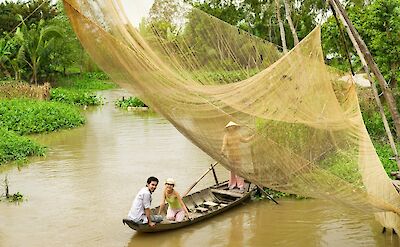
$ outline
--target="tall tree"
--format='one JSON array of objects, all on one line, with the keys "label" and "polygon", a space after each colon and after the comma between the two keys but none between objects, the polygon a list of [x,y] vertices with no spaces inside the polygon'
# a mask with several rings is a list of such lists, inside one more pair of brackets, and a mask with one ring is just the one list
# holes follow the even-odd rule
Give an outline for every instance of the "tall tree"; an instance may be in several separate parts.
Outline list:
[{"label": "tall tree", "polygon": [[280,32],[281,42],[284,54],[285,53],[287,53],[288,49],[287,50],[286,38],[284,26],[281,18],[280,7],[281,7],[280,0],[274,0],[275,2],[275,7],[276,15],[278,22]]},{"label": "tall tree", "polygon": [[34,23],[38,23],[42,19],[47,20],[51,19],[57,15],[57,10],[54,4],[49,0],[32,0],[28,2],[17,1],[19,2],[14,2],[8,1],[0,3],[0,37],[4,33],[9,33],[17,30],[15,29],[22,23],[18,17],[20,15],[25,20],[25,24],[29,26]]},{"label": "tall tree", "polygon": [[294,25],[291,16],[291,8],[289,4],[288,0],[282,0],[284,1],[285,9],[286,18],[288,22],[290,29],[291,30],[294,41],[294,46],[298,44],[299,42],[299,41],[295,26]]}]

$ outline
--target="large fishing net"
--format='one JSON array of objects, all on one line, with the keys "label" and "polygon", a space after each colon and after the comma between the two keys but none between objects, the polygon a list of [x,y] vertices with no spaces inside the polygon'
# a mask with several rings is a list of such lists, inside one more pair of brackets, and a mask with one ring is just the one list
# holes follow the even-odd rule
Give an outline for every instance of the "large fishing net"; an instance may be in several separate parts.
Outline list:
[{"label": "large fishing net", "polygon": [[[258,185],[285,192],[316,198],[326,199],[369,212],[374,212],[383,226],[399,230],[400,197],[385,172],[377,155],[362,120],[354,83],[350,81],[339,81],[342,74],[325,65],[321,47],[319,26],[287,54],[282,54],[277,46],[230,25],[197,9],[176,0],[156,0],[148,11],[137,9],[144,1],[130,1],[132,7],[123,11],[123,4],[117,0],[64,0],[64,4],[74,29],[83,45],[95,61],[117,83],[142,99],[145,103],[168,119],[179,131],[201,149],[228,169]],[[144,15],[136,23],[127,19],[130,12]],[[230,120],[241,126],[225,127]]]}]

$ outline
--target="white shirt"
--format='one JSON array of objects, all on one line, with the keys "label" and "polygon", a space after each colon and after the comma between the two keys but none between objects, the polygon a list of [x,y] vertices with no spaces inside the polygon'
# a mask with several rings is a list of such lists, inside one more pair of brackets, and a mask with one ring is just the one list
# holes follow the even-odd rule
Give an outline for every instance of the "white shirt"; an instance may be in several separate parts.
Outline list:
[{"label": "white shirt", "polygon": [[128,214],[128,218],[136,222],[144,223],[144,224],[148,222],[144,209],[150,208],[152,199],[151,193],[147,187],[143,187],[138,193],[132,203],[131,209],[130,210]]}]

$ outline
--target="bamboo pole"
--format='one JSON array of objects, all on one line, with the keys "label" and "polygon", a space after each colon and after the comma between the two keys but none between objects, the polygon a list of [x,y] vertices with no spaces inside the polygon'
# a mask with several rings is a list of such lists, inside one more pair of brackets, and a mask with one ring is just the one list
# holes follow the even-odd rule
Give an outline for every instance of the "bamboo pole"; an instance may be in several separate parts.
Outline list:
[{"label": "bamboo pole", "polygon": [[338,0],[329,0],[329,2],[334,8],[336,12],[339,16],[344,25],[349,36],[362,62],[365,63],[364,67],[370,68],[370,69],[377,79],[387,103],[392,117],[394,122],[397,138],[400,138],[400,116],[396,104],[394,97],[384,78],[376,64],[372,56],[364,42],[351,22],[347,14],[342,6]]},{"label": "bamboo pole", "polygon": [[[361,50],[357,44],[355,37],[352,34],[349,29],[349,25],[346,25],[347,22],[337,7],[334,3],[330,2],[331,7],[337,21],[336,13],[338,13],[340,18],[343,23],[354,46],[358,54],[363,65],[363,68],[366,73],[371,86],[373,92],[374,98],[378,106],[380,114],[381,115],[385,130],[386,133],[398,167],[399,172],[400,170],[400,160],[393,136],[390,129],[382,104],[380,100],[377,88],[371,76],[369,71],[368,64]],[[338,22],[338,27],[342,35],[343,35],[340,27]],[[347,47],[346,48],[346,52],[348,52]],[[352,72],[354,75],[353,69]],[[350,65],[351,67],[351,62]]]},{"label": "bamboo pole", "polygon": [[186,196],[198,183],[202,179],[212,170],[214,169],[214,167],[220,162],[217,162],[213,164],[206,170],[206,172],[201,175],[186,191],[183,195],[184,196]]}]

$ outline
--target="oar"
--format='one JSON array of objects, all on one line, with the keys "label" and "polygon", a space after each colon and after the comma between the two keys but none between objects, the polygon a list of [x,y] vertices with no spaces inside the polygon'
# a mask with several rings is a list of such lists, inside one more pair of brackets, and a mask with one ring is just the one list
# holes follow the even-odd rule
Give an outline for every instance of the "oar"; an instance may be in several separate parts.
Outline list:
[{"label": "oar", "polygon": [[271,200],[277,204],[280,204],[275,200],[274,200],[272,196],[267,193],[262,187],[263,186],[260,186],[256,184],[256,185],[261,192],[270,200]]},{"label": "oar", "polygon": [[191,185],[183,195],[184,196],[186,196],[198,183],[203,177],[206,177],[204,176],[208,174],[208,172],[209,172],[219,163],[217,162],[213,164],[212,164],[203,175],[202,175]]}]

